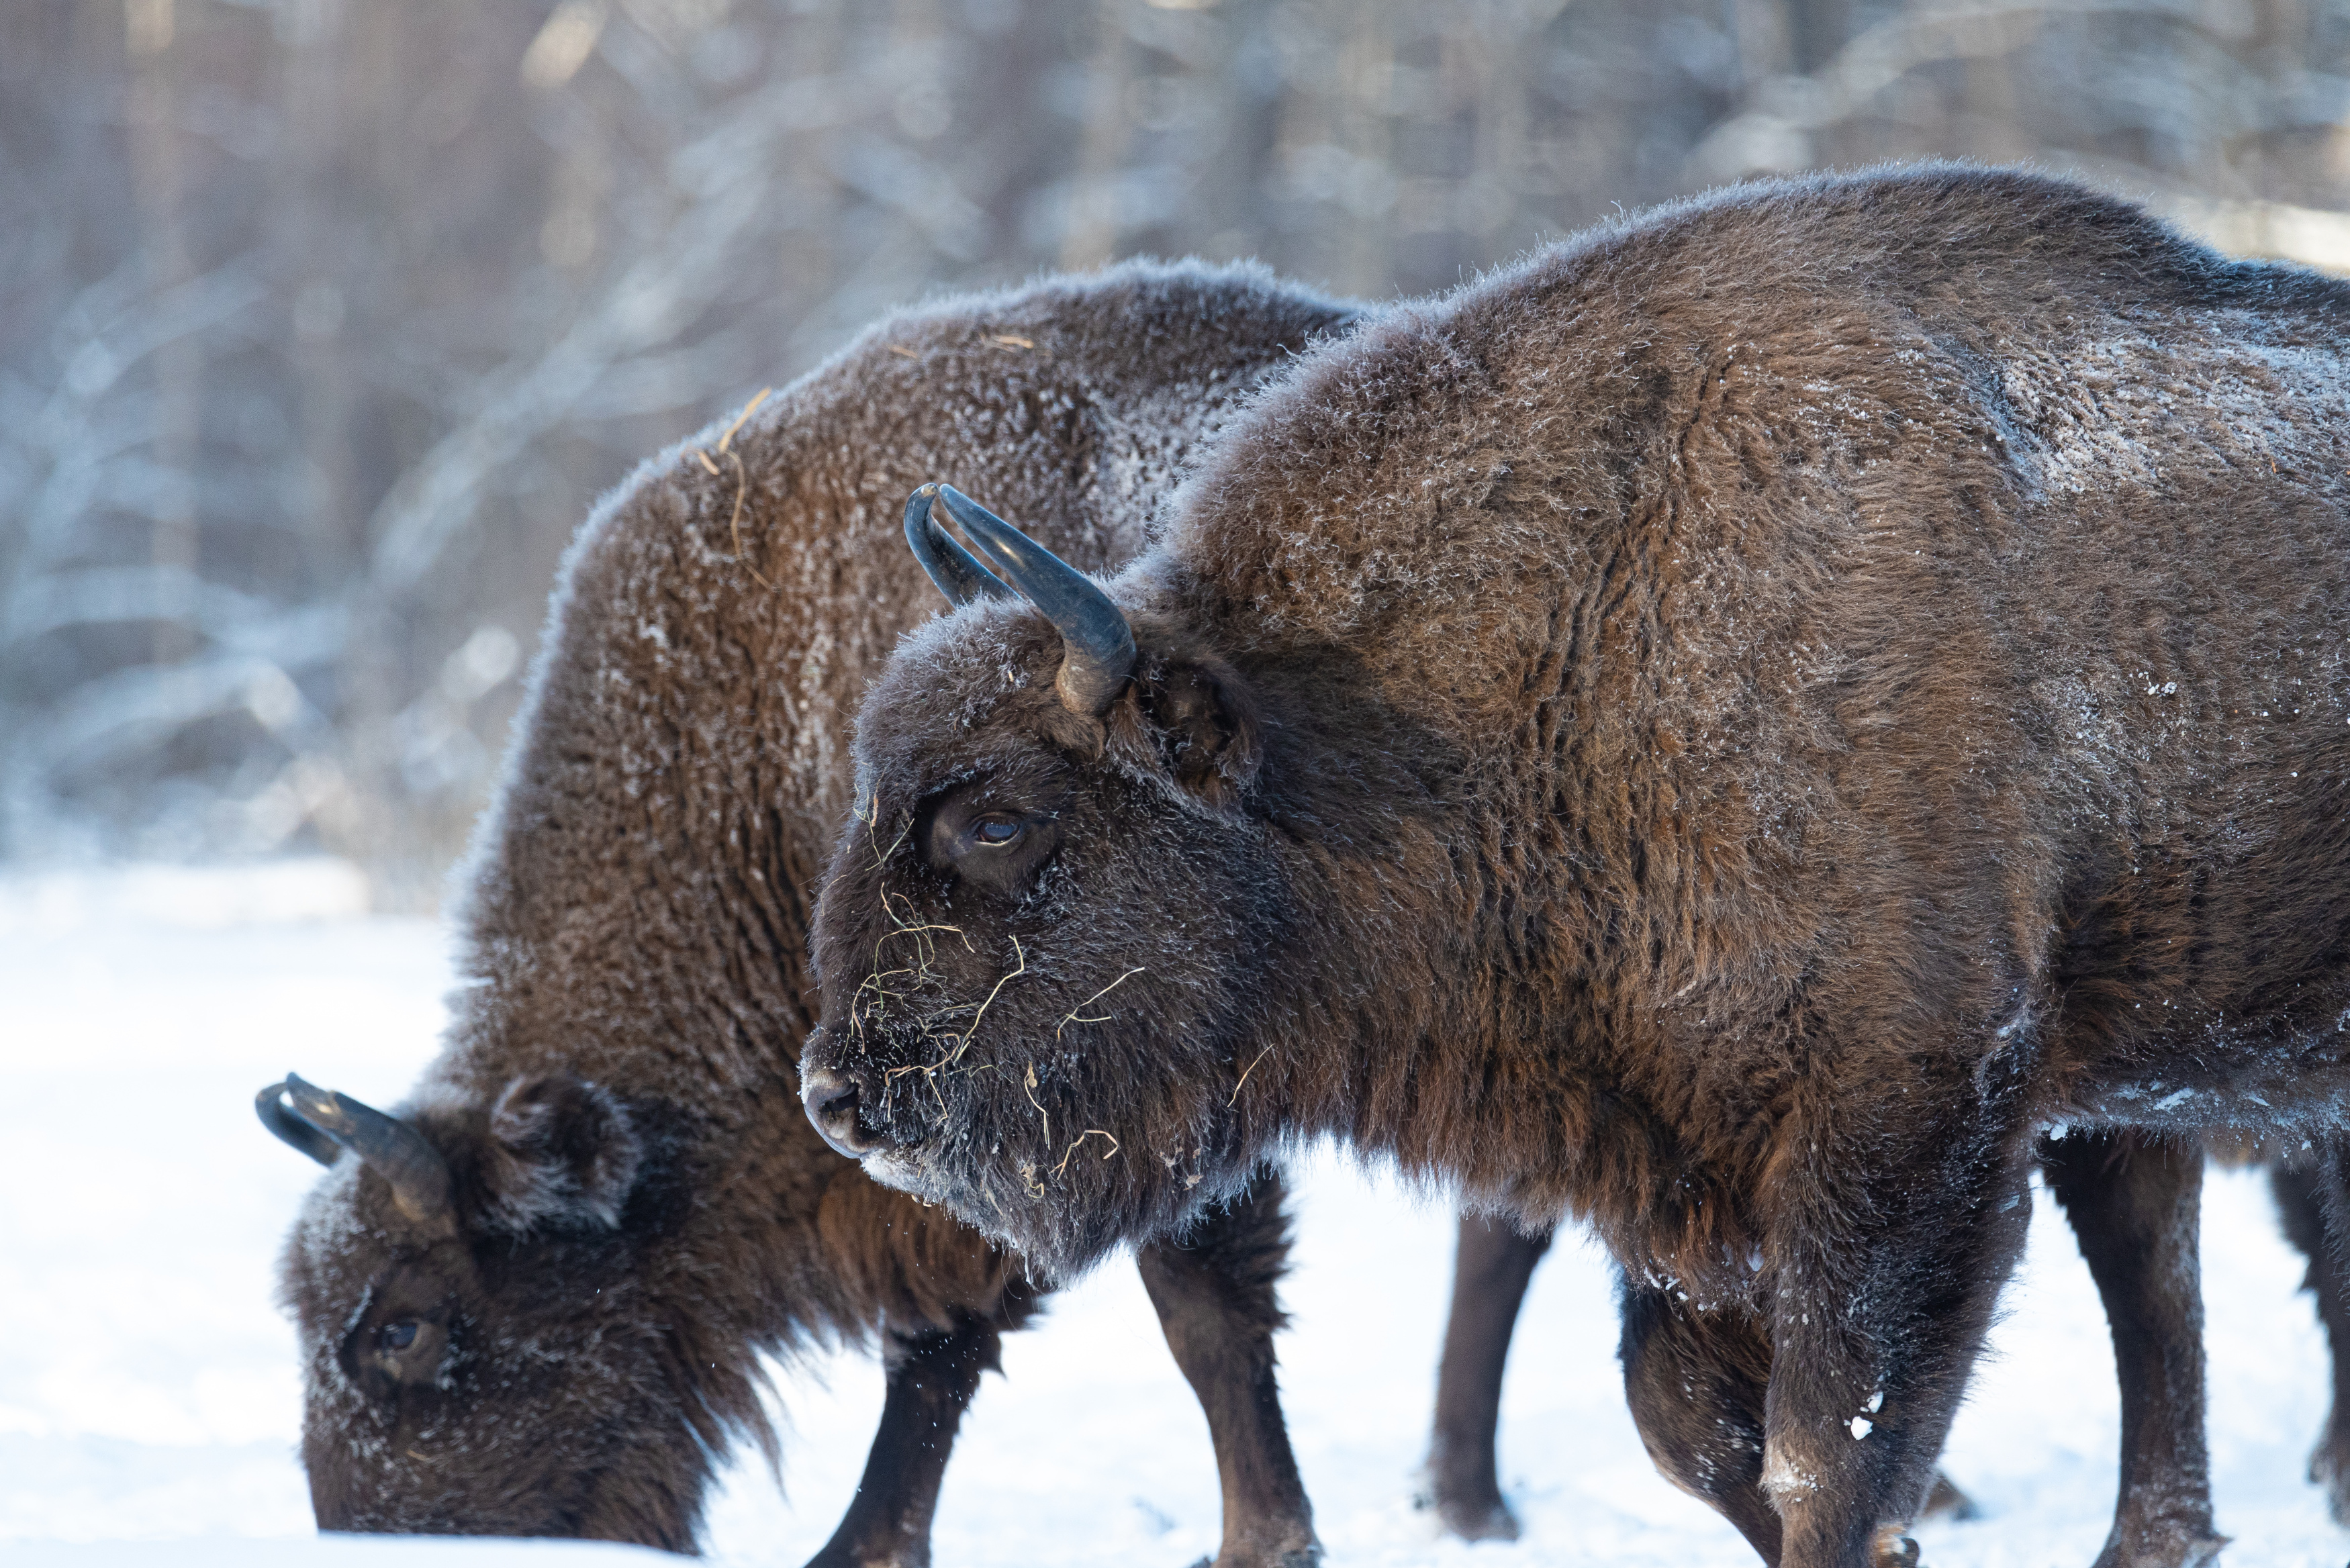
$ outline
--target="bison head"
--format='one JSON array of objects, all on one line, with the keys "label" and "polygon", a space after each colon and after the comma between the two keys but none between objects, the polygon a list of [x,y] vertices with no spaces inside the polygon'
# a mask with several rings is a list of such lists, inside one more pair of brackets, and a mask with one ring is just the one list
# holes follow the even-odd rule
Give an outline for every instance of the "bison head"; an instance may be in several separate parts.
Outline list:
[{"label": "bison head", "polygon": [[640,1121],[600,1086],[561,1074],[514,1080],[488,1104],[447,1098],[399,1119],[291,1076],[260,1092],[256,1104],[265,1126],[331,1169],[309,1199],[283,1262],[282,1293],[300,1336],[307,1387],[303,1448],[317,1522],[324,1530],[590,1537],[691,1550],[711,1455],[723,1447],[713,1414],[691,1386],[692,1353],[649,1311],[639,1256],[647,1237],[669,1221]]},{"label": "bison head", "polygon": [[[804,1100],[820,1132],[869,1171],[1003,1238],[1049,1273],[1082,1268],[1120,1240],[1161,1233],[1244,1181],[1262,1144],[1239,1090],[1264,1033],[1257,979],[1284,943],[1292,901],[1256,796],[1265,731],[1251,692],[1225,660],[1188,636],[1170,605],[1125,612],[1097,585],[953,489],[928,484],[908,503],[909,542],[960,611],[908,639],[867,700],[858,742],[858,816],[838,845],[814,923],[824,1023],[803,1055]],[[940,502],[993,568],[957,543],[931,515]]]}]

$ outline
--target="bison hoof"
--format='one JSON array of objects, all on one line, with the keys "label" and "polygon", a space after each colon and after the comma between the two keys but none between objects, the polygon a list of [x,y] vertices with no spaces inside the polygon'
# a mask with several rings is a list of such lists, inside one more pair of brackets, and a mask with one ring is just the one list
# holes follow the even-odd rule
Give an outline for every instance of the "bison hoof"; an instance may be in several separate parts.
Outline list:
[{"label": "bison hoof", "polygon": [[1453,1500],[1440,1501],[1437,1511],[1442,1529],[1466,1542],[1499,1541],[1514,1542],[1522,1534],[1521,1525],[1506,1503],[1497,1497],[1483,1505]]},{"label": "bison hoof", "polygon": [[2208,1520],[2199,1523],[2190,1521],[2126,1530],[2121,1522],[2092,1568],[2208,1568],[2230,1538],[2210,1532]]},{"label": "bison hoof", "polygon": [[1875,1568],[1917,1568],[1919,1559],[1919,1548],[1916,1541],[1903,1532],[1905,1525],[1887,1524],[1880,1527],[1877,1534],[1873,1557]]},{"label": "bison hoof", "polygon": [[1486,1541],[1515,1542],[1521,1535],[1521,1525],[1490,1479],[1463,1480],[1446,1479],[1432,1471],[1423,1471],[1411,1501],[1416,1511],[1434,1511],[1441,1532],[1471,1542]]},{"label": "bison hoof", "polygon": [[1195,1562],[1190,1568],[1318,1568],[1323,1560],[1323,1552],[1317,1542],[1304,1546],[1277,1549],[1269,1552],[1228,1548],[1215,1559],[1202,1557]]}]

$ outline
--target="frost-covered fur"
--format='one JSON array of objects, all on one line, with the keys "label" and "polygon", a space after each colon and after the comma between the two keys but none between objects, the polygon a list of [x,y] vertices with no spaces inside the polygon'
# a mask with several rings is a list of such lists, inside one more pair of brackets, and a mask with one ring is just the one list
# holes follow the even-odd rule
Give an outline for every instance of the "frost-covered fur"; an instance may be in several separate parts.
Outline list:
[{"label": "frost-covered fur", "polygon": [[[1139,675],[1097,719],[1058,701],[1059,639],[1023,606],[974,606],[910,639],[872,691],[858,727],[859,823],[844,839],[816,922],[826,1024],[808,1062],[857,1084],[875,1175],[946,1204],[1058,1271],[1169,1227],[1284,1142],[1327,1131],[1461,1180],[1475,1199],[1536,1225],[1586,1218],[1659,1302],[1679,1387],[1756,1436],[1722,1482],[1791,1563],[1860,1568],[1882,1523],[1911,1518],[2017,1244],[2032,1134],[2053,1119],[2195,1135],[2237,1126],[2305,1137],[2338,1128],[2350,1064],[2350,286],[2277,265],[2229,263],[2124,203],[2026,173],[1938,167],[1739,188],[1592,233],[1307,358],[1202,460],[1164,539],[1110,585],[1142,648]],[[999,892],[956,880],[922,826],[931,813],[983,808],[1036,826],[1034,876]],[[884,932],[951,921],[919,983],[869,984]],[[923,1019],[986,997],[986,1025],[941,1062]],[[1078,1128],[1116,1157],[1065,1161]]]},{"label": "frost-covered fur", "polygon": [[[815,1011],[805,931],[816,879],[848,798],[846,718],[901,635],[943,607],[903,545],[899,509],[910,490],[937,472],[980,474],[1072,559],[1097,566],[1137,552],[1185,456],[1269,369],[1352,319],[1353,308],[1277,285],[1261,269],[1139,264],[907,312],[884,321],[731,432],[725,421],[647,464],[596,511],[567,556],[500,800],[482,824],[462,916],[463,976],[445,1050],[405,1111],[452,1166],[461,1236],[440,1242],[397,1213],[380,1179],[345,1158],[312,1195],[286,1251],[283,1291],[299,1326],[307,1393],[304,1450],[320,1524],[329,1529],[585,1535],[691,1549],[712,1465],[739,1434],[775,1448],[759,1407],[756,1357],[834,1336],[885,1335],[903,1454],[876,1452],[876,1466],[928,1467],[896,1516],[845,1524],[832,1557],[926,1560],[928,1508],[962,1398],[1036,1293],[1014,1262],[963,1227],[879,1186],[824,1146],[799,1110],[795,1061]],[[1246,1327],[1269,1335],[1283,1239],[1277,1189],[1263,1189],[1222,1256],[1263,1289]],[[1272,1389],[1270,1351],[1259,1352],[1249,1386]]]}]

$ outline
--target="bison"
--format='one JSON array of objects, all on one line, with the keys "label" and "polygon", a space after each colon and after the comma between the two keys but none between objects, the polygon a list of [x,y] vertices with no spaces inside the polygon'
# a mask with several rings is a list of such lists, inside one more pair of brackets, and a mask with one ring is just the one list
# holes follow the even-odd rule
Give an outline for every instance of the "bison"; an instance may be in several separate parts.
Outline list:
[{"label": "bison", "polygon": [[[2283,265],[2228,262],[2125,202],[2029,173],[1935,166],[1741,187],[1590,233],[1309,355],[1201,461],[1159,540],[1104,588],[950,485],[935,493],[995,575],[968,607],[910,637],[872,687],[858,724],[857,796],[814,922],[824,1016],[802,1064],[810,1117],[879,1179],[951,1209],[1055,1277],[1241,1192],[1269,1151],[1324,1132],[1437,1175],[1523,1225],[1589,1222],[1627,1271],[1627,1378],[1679,1394],[1671,1424],[1638,1400],[1652,1454],[1776,1563],[1862,1568],[1914,1514],[2023,1230],[2033,1140],[2055,1124],[2192,1138],[2231,1127],[2293,1141],[2337,1130],[2350,1064],[2350,286]],[[901,964],[910,932],[956,930]]]},{"label": "bison", "polygon": [[[1098,564],[1132,555],[1184,459],[1277,363],[1355,321],[1357,308],[1276,283],[1261,269],[1137,264],[894,316],[764,406],[647,464],[596,511],[567,556],[499,797],[479,829],[460,916],[463,977],[444,1051],[396,1116],[288,1077],[259,1096],[264,1122],[332,1168],[308,1199],[284,1255],[282,1294],[297,1324],[307,1389],[303,1453],[325,1529],[588,1536],[691,1551],[712,1467],[738,1437],[776,1449],[761,1407],[759,1359],[837,1337],[880,1341],[889,1373],[886,1410],[857,1500],[818,1563],[921,1563],[947,1448],[980,1375],[1050,1285],[965,1227],[876,1183],[826,1147],[801,1114],[795,1064],[816,1005],[805,949],[812,888],[848,798],[846,717],[901,634],[939,607],[899,541],[898,500],[923,473],[984,472],[1072,558]],[[1294,1563],[1315,1553],[1310,1515],[1281,1423],[1271,1345],[1285,1241],[1278,1178],[1256,1175],[1219,1187],[1227,1206],[1139,1258],[1175,1355],[1207,1408],[1225,1490],[1224,1565]]]}]

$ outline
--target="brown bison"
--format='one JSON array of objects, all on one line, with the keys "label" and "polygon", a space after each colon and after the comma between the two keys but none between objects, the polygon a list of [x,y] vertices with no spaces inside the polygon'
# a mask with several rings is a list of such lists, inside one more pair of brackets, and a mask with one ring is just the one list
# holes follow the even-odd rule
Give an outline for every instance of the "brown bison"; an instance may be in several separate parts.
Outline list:
[{"label": "brown bison", "polygon": [[[1354,310],[1243,268],[1136,265],[899,315],[746,418],[648,464],[591,518],[567,557],[501,797],[481,829],[461,917],[463,979],[446,1049],[396,1117],[290,1078],[261,1095],[263,1120],[333,1168],[310,1198],[286,1251],[282,1293],[298,1325],[307,1393],[303,1449],[319,1523],[327,1529],[591,1536],[691,1550],[712,1469],[737,1437],[775,1448],[761,1408],[758,1358],[838,1337],[879,1340],[889,1371],[886,1412],[858,1496],[819,1563],[919,1564],[954,1426],[1004,1331],[1020,1326],[1047,1285],[968,1229],[877,1184],[826,1147],[801,1114],[795,1063],[816,1004],[806,951],[812,888],[849,799],[846,718],[899,638],[941,607],[900,542],[899,500],[927,472],[984,472],[1073,558],[1098,564],[1131,556],[1184,458],[1274,366],[1354,319]],[[1314,1553],[1310,1514],[1281,1425],[1271,1345],[1285,1242],[1277,1178],[1252,1176],[1219,1187],[1229,1205],[1139,1259],[1173,1351],[1207,1409],[1225,1485],[1225,1565],[1295,1563]]]},{"label": "brown bison", "polygon": [[857,739],[858,797],[815,920],[824,1013],[803,1072],[810,1116],[879,1179],[948,1206],[1057,1275],[1241,1191],[1269,1150],[1322,1131],[1343,1135],[1534,1226],[1585,1219],[1626,1267],[1627,1377],[1679,1392],[1680,1420],[1643,1433],[1671,1475],[1722,1509],[1769,1561],[1857,1568],[1915,1511],[2023,1228],[2033,1138],[2054,1122],[2195,1137],[2232,1127],[2297,1139],[2336,1127],[2350,1071],[2350,286],[2279,265],[2229,263],[2124,203],[2030,174],[1943,167],[1741,188],[1587,234],[1306,358],[1201,460],[1160,539],[1105,590],[953,490],[938,496],[1011,587],[910,636],[868,696]]}]

